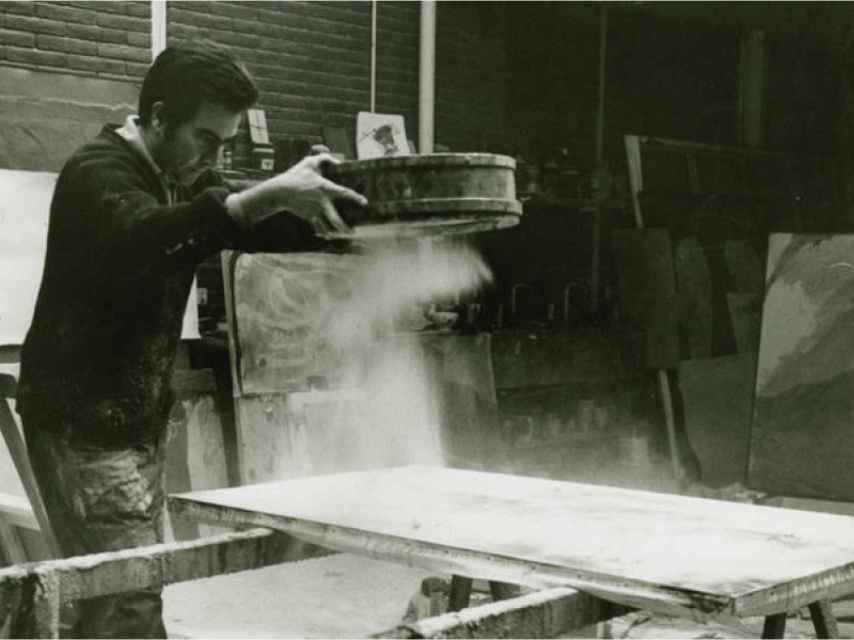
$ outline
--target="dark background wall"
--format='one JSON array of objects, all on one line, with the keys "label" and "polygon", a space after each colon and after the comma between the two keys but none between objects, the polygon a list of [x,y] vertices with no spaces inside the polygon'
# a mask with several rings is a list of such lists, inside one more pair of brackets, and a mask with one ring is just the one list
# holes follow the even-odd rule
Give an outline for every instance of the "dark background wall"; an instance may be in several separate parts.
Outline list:
[{"label": "dark background wall", "polygon": [[457,151],[483,151],[500,152],[509,150],[508,131],[510,124],[508,102],[512,86],[510,64],[512,49],[507,39],[509,14],[504,3],[460,2],[438,3],[437,12],[435,141]]},{"label": "dark background wall", "polygon": [[[747,28],[766,28],[765,133],[767,147],[806,152],[836,152],[851,148],[851,89],[842,82],[847,42],[844,5],[805,3],[674,3],[609,3],[604,157],[621,195],[626,181],[623,134],[637,133],[721,144],[737,144],[739,38]],[[437,9],[436,92],[436,142],[456,151],[481,150],[510,154],[538,164],[555,163],[587,173],[594,165],[601,2],[438,2]],[[0,155],[3,166],[57,170],[74,144],[96,131],[106,117],[117,119],[133,107],[134,95],[150,55],[150,6],[148,2],[0,2],[0,67],[4,68],[0,115],[7,131],[23,132]],[[175,0],[168,2],[168,42],[207,38],[231,49],[257,77],[272,142],[285,151],[294,140],[304,145],[321,141],[324,126],[352,128],[357,111],[370,109],[371,2],[193,2]],[[500,235],[494,254],[518,267],[524,277],[557,271],[560,278],[589,276],[591,217],[570,206],[541,209],[529,204],[523,228]],[[417,138],[419,3],[383,1],[378,3],[377,111],[404,114],[411,139]],[[250,163],[248,133],[243,129],[234,166],[245,169]],[[613,224],[632,224],[626,209],[613,213]],[[98,104],[87,111],[87,94]]]},{"label": "dark background wall", "polygon": [[[844,93],[839,91],[845,42],[842,20],[795,2],[791,7],[731,7],[711,11],[709,3],[609,4],[606,110],[606,160],[619,167],[622,157],[622,134],[632,132],[729,144],[736,142],[739,35],[748,26],[767,27],[766,128],[767,146],[797,150],[836,150]],[[514,153],[530,159],[557,154],[580,166],[591,165],[594,151],[600,4],[588,3],[534,2],[439,2],[437,8],[436,105],[436,141],[458,151],[475,149]],[[366,2],[192,2],[177,0],[168,3],[168,41],[210,38],[233,50],[257,76],[272,138],[320,141],[324,125],[352,127],[356,111],[369,109],[371,4]],[[150,57],[150,4],[146,2],[0,2],[0,66],[139,83]],[[419,6],[416,2],[383,1],[378,4],[377,111],[404,114],[411,139],[417,134]]]}]

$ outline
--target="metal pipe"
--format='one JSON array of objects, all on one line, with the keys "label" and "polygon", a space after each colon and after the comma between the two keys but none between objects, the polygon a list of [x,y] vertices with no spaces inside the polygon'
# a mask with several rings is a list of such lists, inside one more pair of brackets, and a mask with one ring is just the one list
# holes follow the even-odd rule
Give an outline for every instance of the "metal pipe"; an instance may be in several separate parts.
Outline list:
[{"label": "metal pipe", "polygon": [[[597,191],[602,188],[601,182],[604,178],[604,137],[607,37],[607,6],[603,3],[600,7],[600,23],[597,110],[596,119],[596,169]],[[592,214],[593,229],[591,267],[591,314],[595,316],[598,311],[599,303],[601,236],[601,208],[597,203],[594,207]]]},{"label": "metal pipe", "polygon": [[739,131],[740,143],[745,146],[753,148],[760,148],[764,143],[764,86],[765,64],[765,37],[763,31],[754,29],[742,35],[739,74]]},{"label": "metal pipe", "polygon": [[152,61],[167,47],[167,9],[166,0],[151,0],[151,57]]},{"label": "metal pipe", "polygon": [[370,98],[370,112],[376,112],[376,87],[377,65],[377,24],[378,0],[372,0],[372,16],[371,39],[371,75]]},{"label": "metal pipe", "polygon": [[602,167],[604,159],[604,139],[605,105],[606,71],[607,39],[607,6],[603,3],[600,7],[599,55],[598,76],[597,111],[596,126],[596,161],[597,169]]},{"label": "metal pipe", "polygon": [[435,61],[436,39],[436,0],[421,0],[420,13],[420,45],[419,68],[419,128],[418,147],[421,154],[433,153],[434,137],[435,91]]}]

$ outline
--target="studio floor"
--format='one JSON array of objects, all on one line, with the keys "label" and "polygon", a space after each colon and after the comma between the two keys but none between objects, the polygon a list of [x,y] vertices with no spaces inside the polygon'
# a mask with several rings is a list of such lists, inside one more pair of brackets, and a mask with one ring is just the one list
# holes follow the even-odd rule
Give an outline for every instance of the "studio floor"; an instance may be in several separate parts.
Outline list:
[{"label": "studio floor", "polygon": [[[273,566],[252,571],[171,585],[164,592],[166,627],[171,638],[347,638],[366,637],[399,624],[409,601],[423,578],[431,574],[424,570],[347,554]],[[587,627],[562,637],[569,638],[594,637],[650,639],[703,638],[719,639],[760,637],[763,621],[759,618],[705,624],[638,611],[614,619],[603,625]],[[786,638],[816,638],[812,624],[804,611],[787,619]],[[846,621],[848,615],[854,614],[854,601],[834,602],[834,611],[838,617],[841,637],[854,638],[854,625]]]}]

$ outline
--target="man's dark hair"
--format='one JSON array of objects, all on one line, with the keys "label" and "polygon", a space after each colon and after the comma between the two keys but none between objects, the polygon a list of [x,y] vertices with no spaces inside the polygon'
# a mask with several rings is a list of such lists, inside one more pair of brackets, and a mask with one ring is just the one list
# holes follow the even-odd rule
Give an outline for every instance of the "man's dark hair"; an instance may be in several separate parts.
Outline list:
[{"label": "man's dark hair", "polygon": [[258,98],[258,92],[254,82],[244,67],[236,62],[226,51],[213,45],[194,43],[168,47],[159,54],[144,78],[139,98],[139,114],[141,124],[146,125],[150,123],[153,104],[160,101],[165,105],[160,115],[169,127],[173,128],[194,117],[203,99],[235,112],[241,112],[252,106]]}]

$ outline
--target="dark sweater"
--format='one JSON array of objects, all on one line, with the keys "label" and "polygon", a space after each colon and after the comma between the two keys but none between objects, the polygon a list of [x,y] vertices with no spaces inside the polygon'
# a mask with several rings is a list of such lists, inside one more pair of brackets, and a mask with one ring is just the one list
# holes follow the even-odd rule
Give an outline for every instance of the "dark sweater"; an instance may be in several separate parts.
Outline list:
[{"label": "dark sweater", "polygon": [[311,245],[311,235],[294,216],[274,216],[273,232],[241,234],[223,204],[228,191],[214,173],[201,178],[192,189],[179,188],[177,203],[168,206],[162,185],[148,162],[108,125],[95,140],[82,147],[69,159],[59,175],[51,205],[45,265],[33,320],[23,347],[17,407],[28,427],[48,429],[83,445],[124,446],[153,439],[163,432],[174,397],[169,385],[187,299],[197,264],[226,247],[253,250],[289,249]]}]

